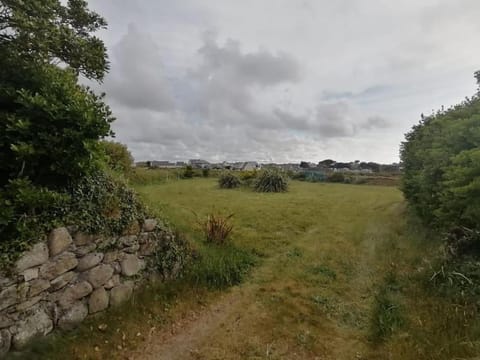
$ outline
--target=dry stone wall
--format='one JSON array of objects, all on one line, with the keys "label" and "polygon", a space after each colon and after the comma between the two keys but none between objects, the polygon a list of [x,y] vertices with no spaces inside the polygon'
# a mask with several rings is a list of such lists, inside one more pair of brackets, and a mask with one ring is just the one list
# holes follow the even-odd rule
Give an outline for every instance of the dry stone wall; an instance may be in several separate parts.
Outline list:
[{"label": "dry stone wall", "polygon": [[67,330],[74,328],[88,316],[105,310],[109,307],[119,305],[130,298],[135,287],[150,273],[148,263],[155,251],[163,242],[172,240],[173,235],[170,231],[160,228],[155,219],[147,219],[140,227],[137,223],[133,232],[124,236],[112,238],[90,235],[77,231],[74,227],[53,229],[45,241],[37,243],[16,262],[15,268],[8,277],[0,275],[0,359],[11,349],[22,349],[32,338],[46,335],[56,328]]}]

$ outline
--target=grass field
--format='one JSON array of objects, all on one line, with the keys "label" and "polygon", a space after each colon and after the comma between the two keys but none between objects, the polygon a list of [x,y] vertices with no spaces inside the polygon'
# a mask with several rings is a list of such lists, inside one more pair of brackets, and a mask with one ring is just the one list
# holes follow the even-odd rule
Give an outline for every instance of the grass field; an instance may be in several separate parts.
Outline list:
[{"label": "grass field", "polygon": [[[198,248],[206,247],[196,226],[197,219],[213,211],[234,215],[233,245],[252,254],[257,264],[242,284],[223,291],[191,286],[181,282],[150,288],[134,299],[135,311],[119,309],[102,318],[91,320],[77,331],[57,341],[71,358],[194,359],[447,359],[473,356],[478,350],[478,345],[471,340],[472,332],[465,327],[465,317],[459,316],[451,305],[427,293],[422,286],[424,274],[431,272],[429,258],[438,247],[417,225],[408,222],[404,202],[400,191],[393,187],[291,182],[289,192],[277,194],[259,194],[248,189],[220,190],[214,179],[198,179],[167,181],[161,184],[137,185],[137,190],[151,207],[181,232]],[[44,358],[58,358],[58,352],[50,347]],[[103,322],[109,323],[106,331],[97,331],[97,325]]]}]

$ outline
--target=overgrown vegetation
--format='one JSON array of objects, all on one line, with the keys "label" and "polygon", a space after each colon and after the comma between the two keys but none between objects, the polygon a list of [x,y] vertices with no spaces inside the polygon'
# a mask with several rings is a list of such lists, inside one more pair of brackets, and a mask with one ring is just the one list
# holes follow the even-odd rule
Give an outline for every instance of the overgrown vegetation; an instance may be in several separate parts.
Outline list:
[{"label": "overgrown vegetation", "polygon": [[220,176],[218,180],[219,187],[223,189],[231,189],[239,187],[241,183],[240,179],[234,174],[230,172],[223,172]]},{"label": "overgrown vegetation", "polygon": [[146,212],[133,192],[121,181],[105,173],[128,172],[132,164],[131,156],[123,145],[100,140],[113,134],[109,125],[114,120],[110,109],[103,101],[104,95],[97,95],[90,89],[78,83],[79,75],[91,80],[101,81],[108,70],[108,61],[104,43],[93,33],[106,27],[106,20],[88,9],[85,1],[31,1],[5,0],[0,5],[0,240],[0,266],[5,266],[13,262],[31,243],[39,240],[54,226],[75,224],[84,230],[106,234],[119,234],[135,221],[142,221]]},{"label": "overgrown vegetation", "polygon": [[288,189],[288,181],[286,175],[278,171],[269,169],[261,172],[257,177],[254,182],[254,190],[258,192],[286,192]]},{"label": "overgrown vegetation", "polygon": [[255,263],[255,257],[251,252],[238,248],[233,245],[218,246],[214,245],[212,246],[205,246],[199,253],[199,258],[193,262],[188,271],[187,275],[188,281],[196,285],[204,286],[214,289],[221,289],[240,284]]},{"label": "overgrown vegetation", "polygon": [[[480,229],[480,99],[478,93],[471,98],[467,98],[464,102],[449,109],[439,111],[431,116],[425,117],[406,135],[406,140],[401,145],[401,154],[404,170],[402,189],[406,198],[419,216],[428,224],[432,225],[441,230],[449,230],[453,227],[463,226],[473,229]],[[480,72],[476,72],[476,77],[480,85]]]}]

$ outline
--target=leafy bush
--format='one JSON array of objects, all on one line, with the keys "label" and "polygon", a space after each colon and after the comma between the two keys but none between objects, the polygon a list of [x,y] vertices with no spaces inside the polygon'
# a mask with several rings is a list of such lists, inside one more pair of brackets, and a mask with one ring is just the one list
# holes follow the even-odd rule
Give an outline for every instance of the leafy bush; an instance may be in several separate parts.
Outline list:
[{"label": "leafy bush", "polygon": [[286,192],[288,189],[288,182],[286,176],[280,172],[275,170],[266,170],[261,172],[254,182],[254,187],[255,191],[260,192]]},{"label": "leafy bush", "polygon": [[430,117],[423,117],[419,124],[414,126],[407,135],[401,147],[401,159],[403,163],[404,171],[402,182],[402,189],[408,202],[425,223],[433,225],[439,229],[446,230],[453,227],[462,226],[473,229],[480,229],[480,99],[478,94],[473,97],[445,111],[440,111]]},{"label": "leafy bush", "polygon": [[189,178],[193,178],[194,174],[194,173],[193,169],[191,165],[188,165],[184,168],[183,177],[188,179]]},{"label": "leafy bush", "polygon": [[71,200],[69,194],[56,192],[43,187],[35,186],[27,179],[17,179],[11,181],[4,187],[0,191],[0,266],[5,266],[15,261],[19,254],[28,249],[33,241],[37,241],[49,230],[60,223],[67,213],[70,205]]},{"label": "leafy bush", "polygon": [[259,173],[255,170],[251,170],[253,171],[241,171],[240,174],[240,179],[242,183],[248,186],[252,185],[256,178],[258,174]]},{"label": "leafy bush", "polygon": [[133,164],[133,158],[131,154],[126,145],[117,142],[109,141],[101,141],[100,144],[102,149],[105,154],[107,164],[109,168],[113,170],[127,175],[132,172]]},{"label": "leafy bush", "polygon": [[184,236],[177,232],[175,235],[161,241],[158,245],[153,257],[153,264],[156,270],[166,279],[174,278],[183,275],[183,271],[191,261],[193,252],[190,245]]},{"label": "leafy bush", "polygon": [[133,191],[125,183],[101,172],[97,172],[89,176],[85,177],[77,184],[68,189],[61,191],[55,191],[32,184],[29,180],[23,179],[12,180],[9,184],[0,190],[0,204],[2,204],[0,212],[0,266],[6,266],[14,262],[21,252],[27,250],[31,244],[39,240],[46,235],[48,231],[57,226],[78,225],[81,230],[90,233],[110,235],[120,235],[136,221],[142,222],[145,217],[146,210]]},{"label": "leafy bush", "polygon": [[123,181],[116,179],[102,172],[98,172],[90,176],[86,177],[73,188],[71,192],[72,201],[70,222],[80,226],[83,231],[91,233],[97,233],[109,235],[116,235],[120,234],[131,226],[136,220],[141,222],[145,219],[146,210],[134,191],[126,185]]},{"label": "leafy bush", "polygon": [[255,263],[255,257],[249,252],[230,245],[226,246],[207,246],[201,250],[199,257],[188,270],[187,275],[189,281],[196,285],[204,286],[215,289],[221,289],[241,283],[251,268]]},{"label": "leafy bush", "polygon": [[334,172],[327,176],[327,181],[329,182],[340,183],[344,183],[345,181],[345,176],[343,173],[339,172]]},{"label": "leafy bush", "polygon": [[220,175],[218,182],[219,182],[220,189],[221,188],[226,189],[230,189],[240,187],[241,183],[238,177],[232,173],[230,172],[225,172]]},{"label": "leafy bush", "polygon": [[202,169],[202,175],[203,177],[208,178],[210,174],[210,170],[209,168],[206,168]]},{"label": "leafy bush", "polygon": [[233,217],[233,213],[227,216],[223,216],[219,214],[210,213],[203,221],[199,221],[199,225],[204,235],[207,242],[219,245],[224,245],[227,241],[229,236],[233,229],[233,225],[230,223],[230,219]]}]

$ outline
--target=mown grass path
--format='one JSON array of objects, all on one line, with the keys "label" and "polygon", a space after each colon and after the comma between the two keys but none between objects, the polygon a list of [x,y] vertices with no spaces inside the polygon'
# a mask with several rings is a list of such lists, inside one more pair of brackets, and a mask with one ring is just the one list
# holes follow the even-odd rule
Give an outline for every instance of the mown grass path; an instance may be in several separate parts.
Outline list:
[{"label": "mown grass path", "polygon": [[157,342],[153,339],[136,353],[137,358],[218,359],[262,358],[277,359],[283,358],[356,359],[377,357],[383,358],[381,348],[373,346],[370,339],[372,310],[375,294],[389,268],[397,261],[398,249],[403,244],[395,242],[403,236],[403,201],[400,191],[390,187],[336,185],[293,182],[287,194],[258,194],[246,189],[234,190],[219,190],[213,180],[195,180],[138,188],[148,202],[195,241],[199,241],[199,235],[192,226],[195,222],[195,213],[201,216],[211,211],[222,211],[226,214],[234,213],[235,231],[232,238],[236,245],[251,249],[263,255],[263,259],[246,283],[233,289],[196,320],[184,326],[188,336],[174,335]]},{"label": "mown grass path", "polygon": [[[444,350],[445,339],[452,337],[448,321],[432,327],[442,309],[438,299],[429,300],[413,277],[426,266],[425,258],[432,248],[421,233],[415,233],[406,221],[405,206],[401,192],[393,187],[311,183],[292,181],[289,192],[277,194],[258,194],[248,189],[220,190],[214,179],[173,180],[164,184],[138,186],[137,189],[150,206],[177,228],[194,244],[201,244],[202,238],[196,226],[196,216],[203,216],[212,211],[234,214],[232,240],[235,246],[254,252],[260,260],[243,284],[223,291],[215,291],[178,284],[148,290],[134,299],[133,303],[86,324],[64,341],[61,354],[45,358],[62,358],[65,354],[74,359],[182,359],[449,359],[456,350]],[[108,323],[107,330],[97,331],[98,323]]]}]

